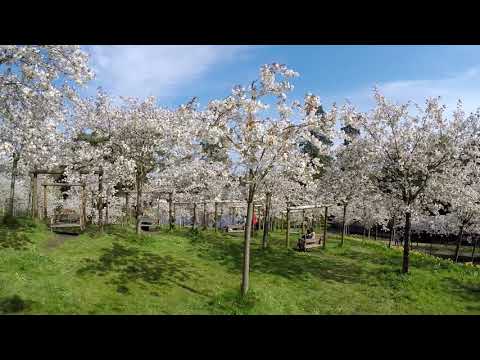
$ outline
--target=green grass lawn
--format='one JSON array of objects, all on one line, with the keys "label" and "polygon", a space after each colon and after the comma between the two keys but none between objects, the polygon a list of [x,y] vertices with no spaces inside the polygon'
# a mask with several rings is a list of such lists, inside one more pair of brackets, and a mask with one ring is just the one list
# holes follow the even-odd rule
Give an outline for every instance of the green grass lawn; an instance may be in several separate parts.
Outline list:
[{"label": "green grass lawn", "polygon": [[[299,253],[284,247],[284,234],[279,232],[272,235],[271,248],[265,251],[260,249],[260,235],[253,241],[251,259],[251,290],[245,299],[239,297],[242,261],[242,234],[217,234],[212,231],[193,233],[188,229],[180,229],[173,232],[161,231],[136,237],[132,229],[115,226],[107,228],[103,235],[92,229],[77,237],[57,237],[42,225],[22,218],[21,225],[14,228],[0,227],[0,313],[51,314],[480,314],[480,268],[459,264],[419,254],[411,254],[411,274],[401,275],[401,251],[387,248],[381,244],[349,238],[341,249],[337,236],[330,236],[325,250],[318,248],[307,253]],[[297,235],[292,235],[292,247]]]}]

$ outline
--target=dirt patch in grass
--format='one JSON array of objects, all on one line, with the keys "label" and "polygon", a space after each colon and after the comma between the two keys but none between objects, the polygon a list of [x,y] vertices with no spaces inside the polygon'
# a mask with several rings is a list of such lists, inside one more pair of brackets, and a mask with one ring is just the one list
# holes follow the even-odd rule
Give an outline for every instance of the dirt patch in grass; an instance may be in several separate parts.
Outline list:
[{"label": "dirt patch in grass", "polygon": [[69,241],[76,239],[79,236],[77,235],[70,234],[54,233],[52,237],[46,244],[46,248],[50,250],[58,247],[62,245],[64,242]]}]

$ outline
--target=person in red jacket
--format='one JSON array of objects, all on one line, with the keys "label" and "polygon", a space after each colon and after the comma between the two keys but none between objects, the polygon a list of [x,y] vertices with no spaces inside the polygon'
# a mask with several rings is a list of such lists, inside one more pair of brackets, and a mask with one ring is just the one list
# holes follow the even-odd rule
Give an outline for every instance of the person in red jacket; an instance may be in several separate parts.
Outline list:
[{"label": "person in red jacket", "polygon": [[253,213],[252,221],[253,227],[254,230],[258,230],[258,220],[255,213]]}]

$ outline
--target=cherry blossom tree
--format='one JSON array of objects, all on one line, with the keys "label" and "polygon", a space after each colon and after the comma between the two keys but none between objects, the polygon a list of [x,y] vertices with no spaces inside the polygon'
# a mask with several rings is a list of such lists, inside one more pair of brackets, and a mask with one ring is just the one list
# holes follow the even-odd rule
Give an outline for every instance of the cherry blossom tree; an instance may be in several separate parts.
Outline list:
[{"label": "cherry blossom tree", "polygon": [[[298,101],[288,105],[286,93],[291,90],[292,86],[288,80],[298,74],[283,65],[272,64],[263,66],[260,71],[260,79],[252,82],[248,87],[237,86],[232,90],[232,95],[223,100],[215,100],[210,102],[207,110],[204,115],[204,120],[207,125],[204,135],[209,144],[216,144],[221,143],[228,147],[231,157],[235,163],[235,169],[245,180],[245,185],[248,189],[247,206],[247,217],[245,229],[244,254],[241,291],[243,296],[247,293],[249,286],[250,242],[254,199],[256,191],[267,175],[274,168],[280,166],[290,167],[290,171],[302,173],[307,165],[308,155],[304,154],[303,161],[297,161],[294,165],[287,160],[296,153],[301,153],[298,145],[300,138],[308,139],[320,149],[324,147],[312,134],[310,130],[320,130],[324,135],[329,136],[334,125],[335,111],[321,116],[317,115],[317,111],[320,105],[319,98],[310,94],[305,97],[305,105],[302,110]],[[260,115],[269,107],[264,101],[272,96],[276,99],[276,109],[278,113],[278,119]],[[303,116],[298,122],[294,122],[292,118],[293,112],[300,109]],[[299,170],[294,170],[293,165]]]},{"label": "cherry blossom tree", "polygon": [[[66,45],[36,45],[32,46],[2,45],[0,49],[0,122],[1,126],[0,139],[2,150],[8,153],[11,163],[11,180],[9,214],[12,213],[15,189],[15,181],[18,174],[18,166],[26,152],[36,153],[45,149],[41,141],[48,141],[49,134],[63,118],[65,101],[76,97],[75,86],[83,84],[92,78],[93,74],[89,69],[87,63],[88,57],[78,46]],[[28,158],[23,161],[28,162]]]},{"label": "cherry blossom tree", "polygon": [[397,199],[402,202],[402,210],[405,215],[403,264],[402,269],[404,273],[408,272],[411,222],[412,214],[421,201],[421,195],[438,179],[441,174],[453,164],[458,155],[461,136],[464,126],[464,119],[458,109],[449,120],[445,114],[445,107],[439,104],[439,98],[431,98],[427,100],[424,108],[415,105],[416,113],[409,110],[411,103],[397,105],[389,102],[379,92],[375,91],[376,106],[370,113],[359,117],[362,128],[362,132],[367,142],[366,148],[370,158],[370,179],[380,192]]}]

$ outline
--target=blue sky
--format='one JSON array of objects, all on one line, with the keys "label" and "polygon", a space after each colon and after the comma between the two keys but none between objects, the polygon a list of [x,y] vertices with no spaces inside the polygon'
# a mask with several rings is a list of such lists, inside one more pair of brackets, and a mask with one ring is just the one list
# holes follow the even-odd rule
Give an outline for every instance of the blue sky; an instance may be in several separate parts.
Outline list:
[{"label": "blue sky", "polygon": [[277,46],[84,46],[85,50],[91,54],[91,64],[96,74],[96,78],[83,93],[93,94],[97,86],[101,86],[114,96],[122,95],[143,97],[154,94],[164,106],[177,106],[195,96],[199,98],[201,105],[205,105],[210,99],[228,96],[232,86],[236,84],[247,84],[257,77],[259,68],[262,64],[276,62],[283,63],[300,73],[300,77],[294,80],[295,89],[292,98],[302,99],[305,92],[312,92],[320,96],[327,108],[334,101],[341,105],[348,98],[362,110],[368,110],[372,103],[372,88],[377,85],[387,97],[397,101],[413,100],[422,103],[427,96],[440,96],[449,109],[453,108],[459,98],[463,99],[466,111],[474,111],[480,104],[480,46],[365,46],[361,45],[333,46],[299,46],[295,45]]}]

